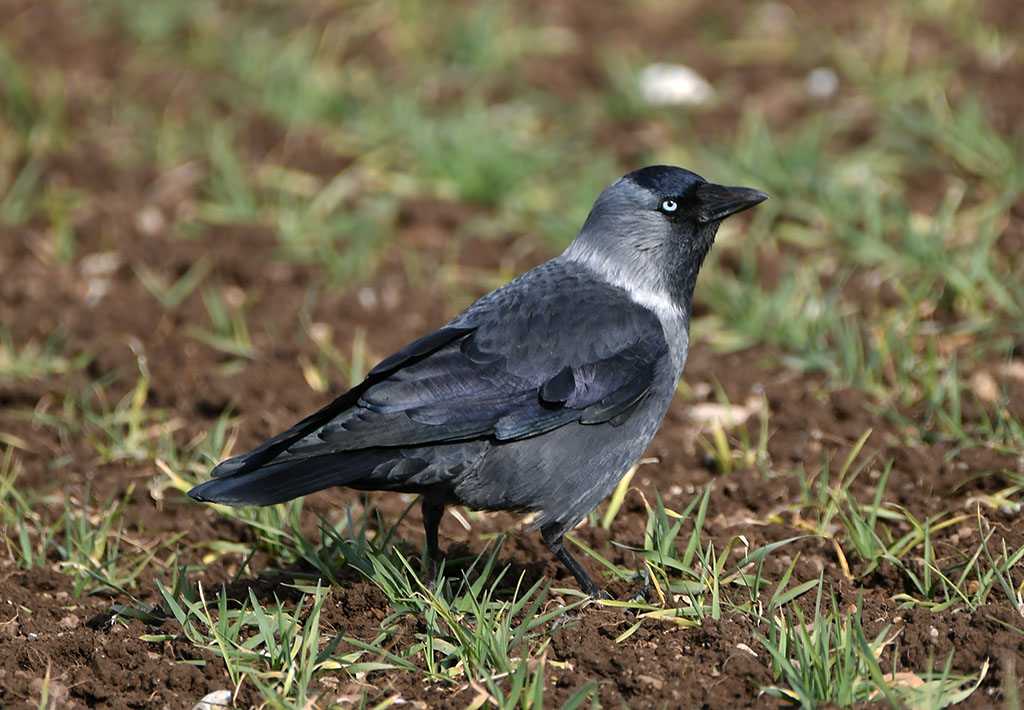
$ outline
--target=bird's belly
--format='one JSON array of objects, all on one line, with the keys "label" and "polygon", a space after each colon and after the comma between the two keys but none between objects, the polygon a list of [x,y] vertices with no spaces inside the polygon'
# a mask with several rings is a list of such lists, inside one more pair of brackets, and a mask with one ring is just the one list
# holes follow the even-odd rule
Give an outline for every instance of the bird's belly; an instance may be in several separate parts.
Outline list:
[{"label": "bird's belly", "polygon": [[664,396],[645,399],[620,425],[571,423],[545,434],[527,439],[494,444],[478,464],[455,482],[454,493],[458,502],[474,509],[489,509],[534,511],[539,514],[534,523],[537,527],[557,522],[569,529],[610,493],[621,478],[644,452],[663,419],[670,397]]}]

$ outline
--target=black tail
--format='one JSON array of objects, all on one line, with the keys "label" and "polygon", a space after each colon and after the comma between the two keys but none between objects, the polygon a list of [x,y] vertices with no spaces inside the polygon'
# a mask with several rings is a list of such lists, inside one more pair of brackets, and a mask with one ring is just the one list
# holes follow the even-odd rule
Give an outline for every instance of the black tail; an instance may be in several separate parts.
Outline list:
[{"label": "black tail", "polygon": [[371,475],[375,468],[393,459],[395,453],[369,450],[354,452],[339,453],[267,463],[253,470],[213,479],[191,489],[187,494],[196,500],[235,506],[262,506],[275,504],[334,486],[351,483]]}]

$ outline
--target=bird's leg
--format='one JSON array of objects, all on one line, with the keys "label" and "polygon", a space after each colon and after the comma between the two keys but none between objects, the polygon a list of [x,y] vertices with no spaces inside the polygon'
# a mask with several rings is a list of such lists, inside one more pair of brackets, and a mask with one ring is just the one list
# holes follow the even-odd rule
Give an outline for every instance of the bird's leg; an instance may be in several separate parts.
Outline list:
[{"label": "bird's leg", "polygon": [[422,512],[423,524],[426,536],[428,586],[433,591],[436,583],[440,556],[438,540],[438,530],[445,508],[444,504],[431,503],[425,497],[422,502]]},{"label": "bird's leg", "polygon": [[544,540],[549,549],[575,577],[581,589],[594,600],[602,598],[602,593],[596,582],[588,575],[582,566],[565,547],[563,541],[564,532],[560,526],[541,527],[541,533]]}]

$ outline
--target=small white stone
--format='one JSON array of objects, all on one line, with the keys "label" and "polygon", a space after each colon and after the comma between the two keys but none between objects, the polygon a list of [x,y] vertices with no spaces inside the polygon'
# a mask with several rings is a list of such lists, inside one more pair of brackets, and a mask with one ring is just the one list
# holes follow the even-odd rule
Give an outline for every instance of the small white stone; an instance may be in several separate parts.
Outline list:
[{"label": "small white stone", "polygon": [[646,67],[640,75],[641,91],[645,100],[654,105],[693,106],[704,104],[713,96],[714,91],[711,85],[692,68],[682,65],[657,63]]},{"label": "small white stone", "polygon": [[110,278],[123,263],[123,256],[118,251],[107,251],[86,255],[79,261],[79,271],[87,282],[87,288],[84,300],[87,307],[93,307],[111,290],[113,285]]},{"label": "small white stone", "polygon": [[357,298],[361,306],[366,309],[373,309],[377,304],[378,300],[376,292],[371,287],[363,287],[357,291]]},{"label": "small white stone", "polygon": [[81,258],[79,262],[79,270],[83,277],[88,278],[94,278],[112,275],[123,264],[123,256],[117,251],[106,251],[89,254]]},{"label": "small white stone", "polygon": [[160,209],[154,205],[151,204],[144,207],[135,214],[135,226],[138,232],[147,236],[152,236],[162,231],[165,225],[165,219]]},{"label": "small white stone", "polygon": [[232,309],[239,309],[244,305],[246,298],[246,292],[241,288],[235,285],[228,285],[223,290],[223,295],[225,303]]},{"label": "small white stone", "polygon": [[91,279],[88,284],[88,288],[84,297],[84,302],[87,307],[91,308],[98,304],[112,289],[112,284],[110,279]]},{"label": "small white stone", "polygon": [[806,90],[811,97],[818,99],[823,99],[828,98],[834,95],[838,89],[838,78],[834,71],[828,68],[820,67],[811,71],[807,76],[805,82]]},{"label": "small white stone", "polygon": [[984,402],[990,404],[999,400],[1002,394],[1002,389],[994,377],[987,372],[979,370],[972,375],[970,379],[970,385],[972,390],[977,397]]},{"label": "small white stone", "polygon": [[310,336],[313,341],[319,345],[331,342],[333,337],[333,331],[329,324],[317,321],[311,324],[310,329]]},{"label": "small white stone", "polygon": [[218,690],[205,695],[191,710],[220,710],[226,707],[231,707],[232,697],[232,692],[229,690]]}]

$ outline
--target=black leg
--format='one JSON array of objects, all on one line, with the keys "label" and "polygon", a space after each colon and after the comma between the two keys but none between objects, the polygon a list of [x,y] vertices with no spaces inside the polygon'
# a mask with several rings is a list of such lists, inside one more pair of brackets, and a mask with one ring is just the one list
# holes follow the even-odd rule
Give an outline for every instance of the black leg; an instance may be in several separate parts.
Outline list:
[{"label": "black leg", "polygon": [[425,497],[422,502],[422,511],[423,523],[426,536],[428,586],[433,589],[437,578],[440,556],[438,541],[438,531],[440,522],[446,506],[428,502]]},{"label": "black leg", "polygon": [[602,595],[601,591],[597,584],[586,572],[582,566],[570,553],[565,547],[563,541],[564,532],[559,527],[541,527],[541,534],[546,544],[551,551],[575,577],[581,589],[593,599],[600,599]]}]

